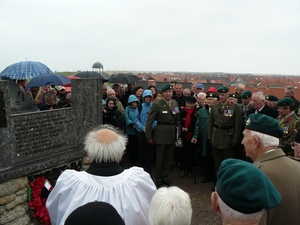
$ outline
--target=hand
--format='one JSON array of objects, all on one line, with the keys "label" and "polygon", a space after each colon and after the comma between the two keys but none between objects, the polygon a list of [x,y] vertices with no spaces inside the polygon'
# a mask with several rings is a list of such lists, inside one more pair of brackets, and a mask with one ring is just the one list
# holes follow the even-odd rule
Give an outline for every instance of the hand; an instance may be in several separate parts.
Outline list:
[{"label": "hand", "polygon": [[146,127],[143,128],[144,133],[146,133]]},{"label": "hand", "polygon": [[150,145],[154,145],[154,142],[152,138],[146,138],[146,143]]},{"label": "hand", "polygon": [[196,138],[192,138],[191,140],[191,144],[192,143],[196,144],[197,143],[197,139]]}]

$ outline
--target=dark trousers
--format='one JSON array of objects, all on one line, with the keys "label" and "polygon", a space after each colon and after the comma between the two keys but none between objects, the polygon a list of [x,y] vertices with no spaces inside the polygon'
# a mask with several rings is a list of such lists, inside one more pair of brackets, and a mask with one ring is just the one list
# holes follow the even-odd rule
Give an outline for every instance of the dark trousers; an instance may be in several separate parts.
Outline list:
[{"label": "dark trousers", "polygon": [[167,179],[170,168],[172,161],[174,150],[174,144],[166,145],[156,144],[155,151],[156,149],[156,179],[157,181],[161,181],[163,179]]},{"label": "dark trousers", "polygon": [[221,149],[213,148],[214,157],[215,169],[216,175],[218,171],[222,161],[228,158],[233,158],[234,154],[234,151],[231,149]]},{"label": "dark trousers", "polygon": [[139,162],[141,167],[142,167],[146,170],[151,169],[152,159],[152,155],[154,147],[153,145],[150,145],[146,143],[145,133],[143,132],[137,132],[137,136],[139,147]]},{"label": "dark trousers", "polygon": [[196,145],[190,142],[190,139],[189,141],[185,140],[183,140],[183,148],[179,148],[180,158],[180,170],[183,171],[192,172],[192,170],[194,166],[196,154]]},{"label": "dark trousers", "polygon": [[128,141],[126,149],[127,152],[130,160],[130,162],[132,166],[136,166],[137,164],[138,159],[139,155],[139,149],[137,137],[136,135],[128,135]]}]

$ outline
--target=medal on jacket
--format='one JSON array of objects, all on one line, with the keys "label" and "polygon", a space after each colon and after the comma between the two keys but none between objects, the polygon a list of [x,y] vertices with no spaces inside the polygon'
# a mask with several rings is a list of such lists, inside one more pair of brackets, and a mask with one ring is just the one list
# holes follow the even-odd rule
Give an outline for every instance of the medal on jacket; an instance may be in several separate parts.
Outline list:
[{"label": "medal on jacket", "polygon": [[289,128],[290,127],[284,127],[284,134],[288,134]]}]

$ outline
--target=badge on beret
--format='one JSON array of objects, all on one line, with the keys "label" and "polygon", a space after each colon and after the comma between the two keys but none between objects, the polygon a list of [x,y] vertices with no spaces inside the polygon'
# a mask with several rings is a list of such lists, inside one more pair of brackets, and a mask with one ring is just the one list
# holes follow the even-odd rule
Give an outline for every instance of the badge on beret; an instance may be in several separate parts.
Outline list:
[{"label": "badge on beret", "polygon": [[249,125],[251,121],[249,117],[247,121],[246,120],[246,125]]},{"label": "badge on beret", "polygon": [[270,99],[269,98],[269,96],[266,96],[266,100]]}]

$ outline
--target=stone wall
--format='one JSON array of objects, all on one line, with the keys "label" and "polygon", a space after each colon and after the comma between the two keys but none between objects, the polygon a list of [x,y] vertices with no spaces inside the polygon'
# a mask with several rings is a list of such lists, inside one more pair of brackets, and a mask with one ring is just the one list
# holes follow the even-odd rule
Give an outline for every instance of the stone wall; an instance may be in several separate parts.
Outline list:
[{"label": "stone wall", "polygon": [[36,177],[40,176],[44,176],[49,180],[52,185],[55,185],[57,179],[62,172],[67,169],[81,170],[82,166],[81,167],[82,160],[77,160],[54,168],[41,172],[38,174],[34,174],[27,177],[23,177],[10,180],[0,184],[0,225],[37,225],[41,224],[33,217],[33,211],[29,207],[29,202],[28,198],[29,192],[30,182],[34,181]]}]

